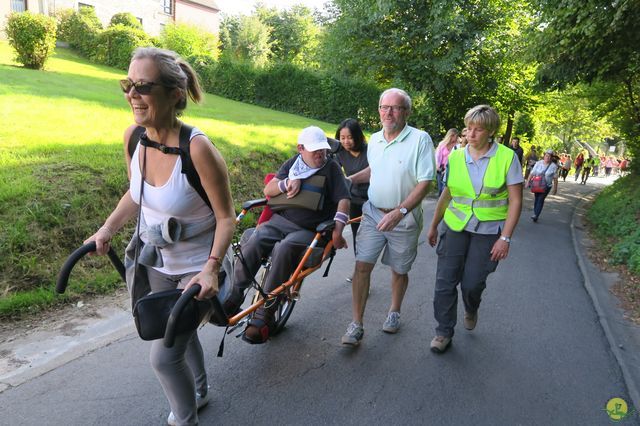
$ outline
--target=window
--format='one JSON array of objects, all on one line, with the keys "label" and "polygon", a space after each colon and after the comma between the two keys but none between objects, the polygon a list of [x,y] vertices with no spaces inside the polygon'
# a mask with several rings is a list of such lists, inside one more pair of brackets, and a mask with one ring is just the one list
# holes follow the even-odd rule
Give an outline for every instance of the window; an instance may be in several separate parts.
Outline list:
[{"label": "window", "polygon": [[80,10],[84,8],[88,8],[93,9],[96,7],[93,5],[82,3],[79,2],[78,5],[78,10]]},{"label": "window", "polygon": [[14,12],[23,12],[27,10],[27,0],[11,0],[11,11]]},{"label": "window", "polygon": [[165,14],[167,14],[171,15],[172,13],[172,0],[163,0],[163,10]]}]

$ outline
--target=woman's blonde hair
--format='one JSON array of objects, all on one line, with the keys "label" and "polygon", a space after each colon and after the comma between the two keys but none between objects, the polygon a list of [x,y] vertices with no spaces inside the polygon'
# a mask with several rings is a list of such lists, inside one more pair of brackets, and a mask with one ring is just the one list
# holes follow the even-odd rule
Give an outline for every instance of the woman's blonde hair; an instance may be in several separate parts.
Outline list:
[{"label": "woman's blonde hair", "polygon": [[449,139],[454,135],[456,136],[456,139],[459,135],[459,131],[455,128],[450,128],[447,132],[443,139],[440,142],[438,146],[444,145],[448,143]]},{"label": "woman's blonde hair", "polygon": [[487,130],[488,130],[492,136],[500,127],[500,118],[496,111],[490,105],[477,105],[469,110],[464,117],[464,122],[467,127],[471,124],[476,124],[481,126]]}]

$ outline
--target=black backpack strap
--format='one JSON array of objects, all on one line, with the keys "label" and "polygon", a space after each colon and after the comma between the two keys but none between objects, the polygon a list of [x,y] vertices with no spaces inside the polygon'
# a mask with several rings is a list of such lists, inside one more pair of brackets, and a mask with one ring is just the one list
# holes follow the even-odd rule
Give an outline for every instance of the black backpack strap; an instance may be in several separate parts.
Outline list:
[{"label": "black backpack strap", "polygon": [[186,176],[189,183],[196,191],[200,196],[207,206],[212,207],[207,194],[202,185],[199,176],[191,159],[190,152],[190,137],[193,129],[194,128],[183,123],[180,130],[179,139],[180,155],[182,163],[182,171]]},{"label": "black backpack strap", "polygon": [[141,136],[145,131],[145,128],[141,126],[137,126],[133,131],[129,139],[128,144],[128,152],[130,157],[132,157]]}]

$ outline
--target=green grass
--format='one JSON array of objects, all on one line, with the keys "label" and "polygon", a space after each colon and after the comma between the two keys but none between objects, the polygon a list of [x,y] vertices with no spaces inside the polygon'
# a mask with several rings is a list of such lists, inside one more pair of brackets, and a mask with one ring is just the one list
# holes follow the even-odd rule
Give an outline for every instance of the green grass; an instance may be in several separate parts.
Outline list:
[{"label": "green grass", "polygon": [[612,185],[603,190],[599,195],[590,209],[587,216],[599,241],[603,244],[606,251],[610,253],[610,261],[614,264],[622,264],[627,266],[630,272],[636,275],[640,275],[640,175],[629,175],[619,179]]},{"label": "green grass", "polygon": [[[109,292],[119,284],[117,276],[104,259],[90,259],[74,270],[72,284],[64,297],[53,297],[52,291],[57,273],[67,255],[98,228],[127,188],[126,170],[123,159],[122,136],[125,128],[132,123],[131,114],[116,81],[126,76],[122,71],[93,64],[66,49],[57,49],[43,71],[23,69],[13,62],[11,49],[6,42],[0,42],[0,101],[3,124],[0,128],[0,318],[12,317],[46,308],[63,300],[72,300],[84,294]],[[189,104],[182,120],[202,129],[213,141],[225,158],[229,167],[233,195],[237,208],[242,201],[259,196],[264,174],[277,168],[282,161],[294,152],[298,132],[305,126],[318,125],[331,135],[337,126],[238,102],[207,94],[202,105]],[[121,252],[129,232],[123,232],[114,243]]]}]

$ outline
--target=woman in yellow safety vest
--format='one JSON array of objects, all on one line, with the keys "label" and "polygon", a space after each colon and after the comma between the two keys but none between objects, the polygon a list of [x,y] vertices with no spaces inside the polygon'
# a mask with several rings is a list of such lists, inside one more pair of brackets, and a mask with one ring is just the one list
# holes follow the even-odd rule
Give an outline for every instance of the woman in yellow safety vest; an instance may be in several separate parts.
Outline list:
[{"label": "woman in yellow safety vest", "polygon": [[428,233],[429,244],[436,247],[438,259],[434,300],[434,315],[437,322],[436,335],[431,343],[431,351],[442,354],[450,345],[457,319],[458,282],[460,284],[465,310],[464,325],[467,330],[473,330],[477,324],[479,306],[488,275],[497,268],[498,261],[505,259],[508,255],[512,236],[521,212],[522,200],[522,168],[513,150],[490,140],[500,126],[500,119],[495,110],[487,105],[478,105],[467,112],[464,119],[467,130],[468,144],[465,149],[455,150],[449,157],[445,178],[445,187],[438,201]]}]

